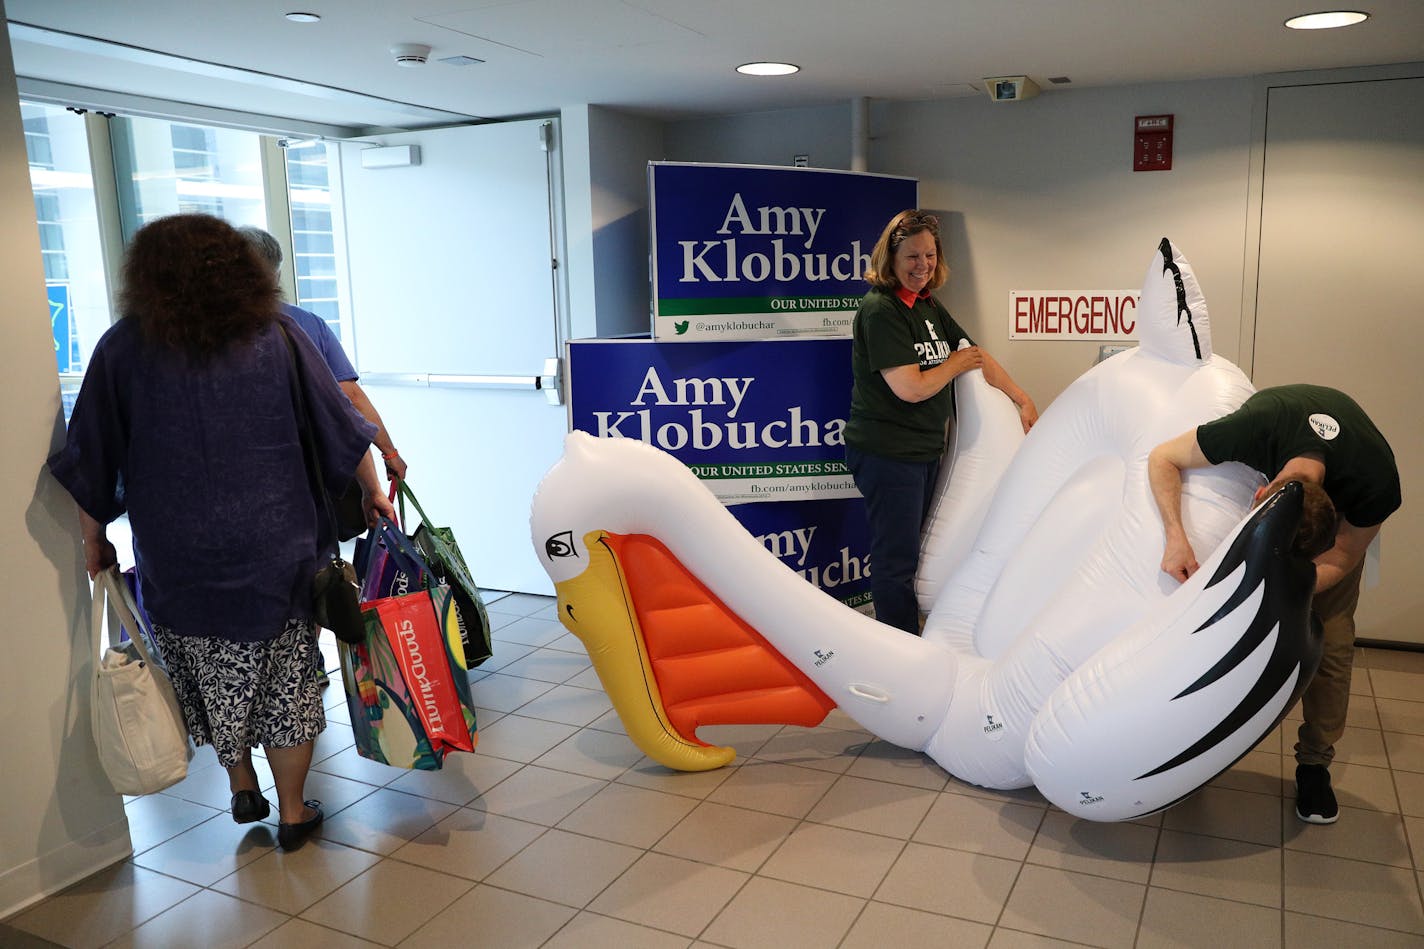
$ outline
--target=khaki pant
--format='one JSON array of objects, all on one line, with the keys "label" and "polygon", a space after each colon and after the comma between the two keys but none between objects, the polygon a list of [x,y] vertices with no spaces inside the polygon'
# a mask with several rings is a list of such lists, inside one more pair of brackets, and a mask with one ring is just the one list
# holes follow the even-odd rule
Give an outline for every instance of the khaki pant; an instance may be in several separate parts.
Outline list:
[{"label": "khaki pant", "polygon": [[1356,630],[1354,616],[1357,607],[1363,569],[1363,560],[1335,585],[1313,597],[1312,610],[1320,618],[1324,628],[1323,652],[1319,669],[1302,696],[1303,721],[1299,728],[1295,751],[1298,764],[1330,766],[1334,756],[1334,746],[1343,734],[1347,717]]}]

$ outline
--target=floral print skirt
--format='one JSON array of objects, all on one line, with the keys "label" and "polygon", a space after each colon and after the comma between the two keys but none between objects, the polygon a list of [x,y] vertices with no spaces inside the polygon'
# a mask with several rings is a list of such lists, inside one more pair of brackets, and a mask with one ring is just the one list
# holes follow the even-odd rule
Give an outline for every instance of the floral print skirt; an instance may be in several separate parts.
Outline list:
[{"label": "floral print skirt", "polygon": [[229,769],[239,764],[254,746],[293,747],[314,739],[325,727],[325,716],[319,679],[320,663],[316,629],[303,620],[291,619],[278,637],[259,642],[232,642],[218,637],[178,635],[155,623],[152,630],[195,745],[213,744],[220,764]]}]

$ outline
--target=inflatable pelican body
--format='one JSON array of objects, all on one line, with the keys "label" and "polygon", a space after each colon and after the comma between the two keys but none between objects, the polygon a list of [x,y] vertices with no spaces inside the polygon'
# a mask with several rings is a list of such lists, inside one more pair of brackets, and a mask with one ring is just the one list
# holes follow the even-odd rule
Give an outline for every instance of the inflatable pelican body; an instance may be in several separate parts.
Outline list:
[{"label": "inflatable pelican body", "polygon": [[1146,454],[1158,443],[1237,407],[1252,391],[1241,370],[1212,353],[1205,305],[1187,261],[1164,239],[1150,264],[1138,314],[1140,346],[1095,366],[1059,397],[1025,438],[1013,406],[976,371],[956,379],[958,418],[952,460],[926,534],[917,591],[929,614],[922,639],[880,624],[807,584],[750,536],[680,462],[645,443],[570,433],[564,454],[536,491],[531,519],[532,538],[558,593],[559,618],[583,641],[631,738],[649,757],[675,770],[704,770],[730,762],[733,750],[703,744],[694,733],[703,724],[781,722],[813,726],[837,705],[870,732],[891,743],[924,752],[957,778],[993,788],[1036,786],[1051,802],[1088,819],[1122,820],[1154,812],[1188,795],[1250,750],[1283,716],[1318,664],[1319,636],[1308,621],[1314,566],[1287,553],[1300,511],[1300,489],[1288,487],[1252,514],[1246,512],[1259,476],[1236,464],[1186,474],[1182,514],[1195,550],[1215,550],[1192,579],[1180,586],[1159,571],[1163,533],[1146,478]]}]

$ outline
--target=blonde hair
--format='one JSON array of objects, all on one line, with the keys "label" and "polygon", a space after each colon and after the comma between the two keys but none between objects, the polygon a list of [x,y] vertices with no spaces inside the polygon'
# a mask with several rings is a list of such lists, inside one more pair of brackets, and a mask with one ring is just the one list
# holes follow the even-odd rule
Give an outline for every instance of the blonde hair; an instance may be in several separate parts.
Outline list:
[{"label": "blonde hair", "polygon": [[887,225],[871,252],[869,268],[863,278],[873,286],[889,291],[901,286],[894,272],[893,260],[895,251],[905,239],[922,232],[930,232],[934,237],[936,256],[935,269],[927,285],[926,290],[936,290],[946,282],[949,272],[942,247],[939,219],[932,214],[916,209],[906,209],[895,215]]}]

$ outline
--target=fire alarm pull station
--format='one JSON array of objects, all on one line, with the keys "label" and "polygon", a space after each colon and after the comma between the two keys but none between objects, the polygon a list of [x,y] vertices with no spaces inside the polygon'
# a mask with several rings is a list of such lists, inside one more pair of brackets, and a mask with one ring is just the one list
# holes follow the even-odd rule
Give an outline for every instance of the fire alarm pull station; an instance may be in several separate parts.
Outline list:
[{"label": "fire alarm pull station", "polygon": [[1172,170],[1173,115],[1163,115],[1137,116],[1135,120],[1133,171]]}]

